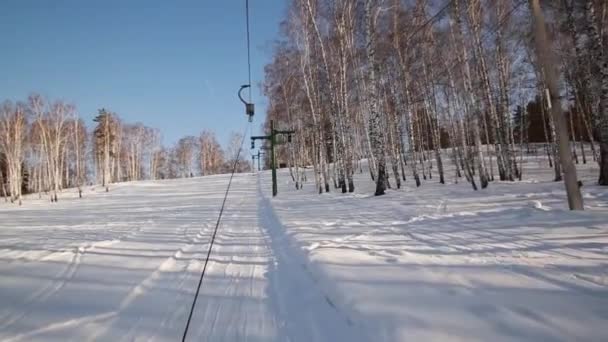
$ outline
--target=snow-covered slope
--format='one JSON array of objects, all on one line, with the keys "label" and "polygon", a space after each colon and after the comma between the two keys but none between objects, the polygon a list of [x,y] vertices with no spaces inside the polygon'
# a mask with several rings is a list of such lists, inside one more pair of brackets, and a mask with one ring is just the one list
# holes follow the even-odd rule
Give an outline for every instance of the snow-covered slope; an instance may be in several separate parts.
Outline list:
[{"label": "snow-covered slope", "polygon": [[[73,193],[64,194],[56,205],[30,197],[23,207],[3,204],[0,209],[0,341],[129,341],[136,340],[175,341],[181,338],[229,176],[216,176],[194,179],[113,185],[111,192],[87,192],[84,199],[77,199]],[[359,338],[332,306],[327,305],[327,299],[308,273],[303,272],[304,261],[280,237],[283,233],[258,192],[257,176],[248,174],[235,177],[189,332],[188,341],[283,341],[289,339],[304,341],[346,339],[355,341]]]},{"label": "snow-covered slope", "polygon": [[593,185],[596,171],[587,167],[580,170],[587,212],[568,212],[563,184],[551,182],[551,171],[532,160],[527,165],[528,180],[521,183],[493,182],[487,190],[474,192],[467,183],[445,185],[429,182],[419,189],[412,188],[411,181],[403,190],[391,191],[381,198],[370,196],[374,184],[362,182],[363,174],[357,183],[364,186],[355,194],[312,194],[310,189],[279,197],[273,201],[274,210],[293,244],[305,250],[321,283],[331,285],[330,297],[367,333],[371,341],[608,341],[608,190]]},{"label": "snow-covered slope", "polygon": [[[566,212],[563,185],[551,182],[551,171],[532,159],[527,166],[525,183],[492,183],[488,189],[474,193],[466,183],[443,185],[430,181],[418,190],[409,184],[382,197],[370,196],[372,185],[367,174],[358,174],[356,194],[315,194],[312,184],[297,192],[289,182],[287,170],[280,171],[280,196],[271,200],[269,173],[236,175],[189,332],[188,341],[387,341],[504,340],[595,341],[608,340],[608,193],[593,184],[593,169],[581,168],[587,211],[579,213]],[[222,175],[191,179],[117,184],[107,193],[87,188],[83,200],[68,192],[56,204],[30,197],[22,207],[0,203],[0,341],[180,341],[228,178]]]}]

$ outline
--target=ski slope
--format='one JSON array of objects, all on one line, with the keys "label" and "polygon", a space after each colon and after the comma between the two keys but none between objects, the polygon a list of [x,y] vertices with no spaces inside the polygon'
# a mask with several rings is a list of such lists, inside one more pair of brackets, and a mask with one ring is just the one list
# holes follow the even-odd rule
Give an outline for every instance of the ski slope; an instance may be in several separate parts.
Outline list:
[{"label": "ski slope", "polygon": [[[89,192],[82,201],[76,198],[63,199],[55,205],[31,199],[22,207],[3,205],[0,210],[0,341],[175,341],[181,338],[229,176],[215,176],[195,179],[113,185],[111,192]],[[282,245],[284,235],[259,189],[255,174],[235,176],[188,336],[190,341],[282,341],[359,340],[356,330],[335,307],[327,305],[328,298],[315,286],[313,278],[301,269],[306,263],[297,252]]]},{"label": "ski slope", "polygon": [[[525,182],[508,183],[494,182],[485,191],[473,192],[467,183],[440,185],[430,180],[417,190],[408,182],[402,190],[391,190],[383,197],[370,196],[372,185],[367,174],[358,174],[356,194],[315,194],[312,183],[297,192],[289,182],[288,170],[280,171],[279,197],[271,199],[269,173],[235,175],[190,328],[187,341],[472,341],[604,341],[608,339],[608,191],[592,184],[595,171],[590,164],[580,169],[587,211],[576,213],[566,211],[562,184],[551,182],[551,171],[540,161],[529,160]],[[211,177],[115,184],[107,194],[99,187],[86,189],[83,200],[67,190],[55,205],[33,196],[21,207],[0,203],[0,341],[177,341],[181,339],[229,176],[220,175]]]}]

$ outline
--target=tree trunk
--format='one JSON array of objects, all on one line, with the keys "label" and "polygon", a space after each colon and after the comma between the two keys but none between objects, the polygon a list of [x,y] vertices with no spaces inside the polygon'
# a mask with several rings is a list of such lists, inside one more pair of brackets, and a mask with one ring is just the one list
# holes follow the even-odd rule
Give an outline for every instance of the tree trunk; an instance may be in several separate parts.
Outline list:
[{"label": "tree trunk", "polygon": [[551,109],[559,136],[559,144],[560,162],[563,167],[565,180],[564,181],[568,197],[569,206],[571,210],[583,210],[583,201],[578,183],[576,169],[573,163],[569,148],[567,125],[562,112],[557,83],[557,72],[553,62],[546,32],[544,19],[540,7],[539,0],[530,0],[535,24],[535,39],[537,47],[538,59],[545,71],[545,75],[551,101]]},{"label": "tree trunk", "polygon": [[589,40],[596,65],[596,67],[599,72],[597,76],[600,90],[599,108],[595,126],[597,129],[600,142],[600,170],[598,184],[608,186],[608,54],[602,43],[602,37],[597,26],[594,1],[592,0],[586,0],[585,7],[585,15],[587,23],[587,28]]},{"label": "tree trunk", "polygon": [[370,134],[370,141],[377,166],[376,185],[375,196],[384,195],[387,187],[387,178],[384,140],[382,136],[382,118],[378,107],[378,86],[376,78],[378,73],[378,66],[375,57],[375,31],[372,11],[375,0],[366,0],[365,12],[366,20],[366,31],[367,35],[366,48],[368,58],[370,65],[369,69],[370,89],[368,96],[370,100],[370,116],[368,122]]}]

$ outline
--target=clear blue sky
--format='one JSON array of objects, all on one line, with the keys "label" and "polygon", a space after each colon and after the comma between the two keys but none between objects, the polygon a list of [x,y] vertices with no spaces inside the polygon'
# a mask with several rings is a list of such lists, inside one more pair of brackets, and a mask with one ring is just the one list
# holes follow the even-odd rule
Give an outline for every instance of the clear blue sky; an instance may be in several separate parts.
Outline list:
[{"label": "clear blue sky", "polygon": [[[246,122],[243,106],[235,96],[241,84],[247,84],[245,18],[245,0],[0,0],[0,100],[25,100],[33,91],[52,99],[62,99],[76,104],[81,117],[91,126],[91,119],[99,108],[104,107],[117,113],[127,122],[140,122],[162,130],[165,144],[172,144],[183,135],[197,135],[204,128],[215,130],[221,143],[225,143],[230,132],[242,130]],[[285,13],[287,0],[250,0],[253,100],[257,105],[254,131],[260,128],[267,105],[258,86],[263,79],[263,68],[271,56],[272,41],[276,39],[279,25]]]}]

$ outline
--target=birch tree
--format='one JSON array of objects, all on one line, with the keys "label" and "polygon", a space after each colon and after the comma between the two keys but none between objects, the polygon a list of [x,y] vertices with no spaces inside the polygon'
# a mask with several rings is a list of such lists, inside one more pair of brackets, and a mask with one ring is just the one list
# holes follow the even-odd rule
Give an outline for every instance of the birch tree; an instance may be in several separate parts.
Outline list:
[{"label": "birch tree", "polygon": [[372,147],[372,151],[376,164],[376,185],[375,196],[383,195],[387,187],[387,181],[385,147],[384,140],[382,136],[382,115],[381,115],[378,101],[379,97],[378,85],[377,80],[379,68],[376,61],[376,56],[375,43],[376,38],[374,14],[373,11],[376,10],[375,0],[366,0],[365,7],[366,41],[366,51],[369,62],[368,74],[370,85],[367,95],[370,105],[370,109],[368,123],[370,134],[370,143]]},{"label": "birch tree", "polygon": [[215,134],[207,129],[200,133],[198,145],[199,147],[199,165],[201,176],[210,175],[219,173],[224,163],[224,158],[222,149],[216,138]]},{"label": "birch tree", "polygon": [[592,60],[595,61],[595,68],[598,74],[594,80],[598,87],[599,91],[599,102],[595,120],[600,144],[600,164],[599,185],[608,185],[608,51],[608,44],[602,42],[602,35],[598,27],[598,21],[596,17],[596,8],[593,0],[585,0],[585,11],[586,27],[589,40],[589,46],[592,52]]},{"label": "birch tree", "polygon": [[8,192],[12,203],[16,202],[22,206],[22,186],[23,188],[22,177],[23,171],[22,167],[24,160],[24,152],[26,141],[27,120],[26,109],[25,105],[20,103],[14,104],[10,102],[4,102],[0,108],[0,152],[3,156],[7,172]]},{"label": "birch tree", "polygon": [[70,132],[69,122],[75,118],[75,106],[64,104],[61,100],[54,103],[48,102],[39,95],[34,94],[29,97],[29,106],[34,116],[38,131],[40,135],[41,149],[46,166],[51,193],[50,198],[51,202],[58,202],[58,193],[63,187],[63,169],[65,165],[64,160],[66,150],[66,146],[70,138],[69,132]]}]

